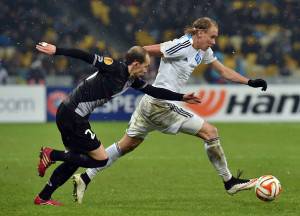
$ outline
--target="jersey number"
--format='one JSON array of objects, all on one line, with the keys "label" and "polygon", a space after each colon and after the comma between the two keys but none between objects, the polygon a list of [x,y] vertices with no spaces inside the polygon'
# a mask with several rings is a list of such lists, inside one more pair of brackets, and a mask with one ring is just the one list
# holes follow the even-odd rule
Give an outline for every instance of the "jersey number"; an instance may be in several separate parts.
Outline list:
[{"label": "jersey number", "polygon": [[88,128],[85,132],[86,135],[89,133],[91,137],[92,141],[94,139],[96,135],[89,129]]}]

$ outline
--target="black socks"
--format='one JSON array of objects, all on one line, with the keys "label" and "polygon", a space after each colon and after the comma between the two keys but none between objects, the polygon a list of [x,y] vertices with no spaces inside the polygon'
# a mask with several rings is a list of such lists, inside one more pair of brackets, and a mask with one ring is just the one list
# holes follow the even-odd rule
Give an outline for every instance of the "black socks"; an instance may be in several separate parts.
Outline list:
[{"label": "black socks", "polygon": [[80,175],[80,176],[84,182],[86,186],[90,183],[91,179],[89,177],[86,172],[85,172]]},{"label": "black socks", "polygon": [[73,152],[71,151],[67,152],[55,150],[53,150],[51,154],[51,160],[56,161],[64,161],[70,163],[71,163],[80,167],[89,168],[94,168],[106,166],[108,159],[102,160],[96,160],[85,154]]},{"label": "black socks", "polygon": [[39,195],[41,199],[45,200],[49,200],[54,191],[60,186],[64,184],[75,172],[78,168],[78,166],[70,163],[64,162],[55,169],[49,181],[42,190]]}]

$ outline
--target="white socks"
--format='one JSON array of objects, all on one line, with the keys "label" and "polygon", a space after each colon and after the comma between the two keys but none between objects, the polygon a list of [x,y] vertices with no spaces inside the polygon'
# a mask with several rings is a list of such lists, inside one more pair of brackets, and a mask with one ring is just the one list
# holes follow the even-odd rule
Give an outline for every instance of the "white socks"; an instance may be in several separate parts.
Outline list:
[{"label": "white socks", "polygon": [[213,165],[218,173],[223,179],[224,183],[225,182],[231,179],[232,175],[229,169],[228,168],[226,158],[224,154],[224,152],[220,144],[220,140],[217,138],[211,140],[205,141],[205,147],[208,157],[210,161]]},{"label": "white socks", "polygon": [[[231,179],[232,175],[229,169],[228,168],[226,158],[224,154],[224,152],[220,144],[220,140],[218,138],[206,141],[205,142],[205,149],[207,153],[209,159],[218,173],[223,179],[224,183],[225,182]],[[90,168],[86,170],[86,172],[90,179],[92,179],[96,176],[98,172],[105,169],[115,162],[118,158],[122,156],[121,151],[119,148],[117,143],[115,143],[105,149],[108,155],[108,161],[106,165],[107,166],[96,168]]]},{"label": "white socks", "polygon": [[122,156],[121,151],[117,143],[115,143],[105,149],[108,155],[108,161],[106,165],[107,166],[96,168],[88,168],[86,171],[86,172],[90,179],[93,179],[96,175],[99,172],[104,169],[108,167],[113,163],[120,157]]}]

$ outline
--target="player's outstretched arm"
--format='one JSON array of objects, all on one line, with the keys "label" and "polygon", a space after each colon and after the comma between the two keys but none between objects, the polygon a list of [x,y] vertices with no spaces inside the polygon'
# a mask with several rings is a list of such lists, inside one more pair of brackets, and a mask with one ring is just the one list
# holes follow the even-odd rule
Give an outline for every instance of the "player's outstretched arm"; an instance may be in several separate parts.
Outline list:
[{"label": "player's outstretched arm", "polygon": [[43,53],[50,55],[61,55],[68,56],[70,57],[79,59],[84,61],[92,65],[95,59],[95,55],[94,54],[90,54],[84,51],[77,49],[73,49],[59,48],[52,44],[51,44],[44,42],[40,42],[36,45],[36,49]]},{"label": "player's outstretched arm", "polygon": [[261,89],[262,91],[266,91],[267,87],[267,82],[265,80],[261,79],[257,79],[253,80],[249,80],[248,82],[248,85],[254,88],[257,88],[262,87]]},{"label": "player's outstretched arm", "polygon": [[52,55],[54,55],[56,52],[56,47],[55,45],[44,42],[40,42],[36,45],[36,49],[41,52],[45,54]]},{"label": "player's outstretched arm", "polygon": [[235,71],[230,68],[227,67],[217,60],[216,60],[211,63],[211,64],[214,69],[218,71],[221,76],[227,80],[234,82],[248,85],[252,87],[257,88],[261,87],[262,92],[263,91],[266,91],[267,87],[267,83],[265,80],[261,79],[259,79],[251,80],[241,75]]},{"label": "player's outstretched arm", "polygon": [[161,57],[163,56],[163,54],[160,49],[160,44],[153,44],[155,45],[150,45],[142,47],[149,53],[150,56]]},{"label": "player's outstretched arm", "polygon": [[189,94],[184,94],[182,102],[183,101],[187,103],[194,104],[201,103],[201,99],[199,97],[195,96],[195,93],[187,93]]},{"label": "player's outstretched arm", "polygon": [[[156,87],[153,86],[149,84],[142,88],[136,88],[137,89],[153,97],[160,99],[178,101],[184,101],[192,104],[199,103],[201,102],[199,98],[192,93],[186,94],[182,94],[175,92],[171,91],[167,89]],[[131,86],[133,87],[135,88],[135,86]]]}]

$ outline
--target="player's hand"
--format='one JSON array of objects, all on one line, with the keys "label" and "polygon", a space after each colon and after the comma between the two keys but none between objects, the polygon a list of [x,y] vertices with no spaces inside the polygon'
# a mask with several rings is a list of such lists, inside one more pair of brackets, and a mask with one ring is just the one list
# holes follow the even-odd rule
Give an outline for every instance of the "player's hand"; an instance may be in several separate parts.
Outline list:
[{"label": "player's hand", "polygon": [[261,79],[257,79],[253,80],[249,80],[248,82],[248,85],[254,88],[257,88],[262,87],[261,89],[262,91],[266,91],[267,87],[267,82],[265,80]]},{"label": "player's hand", "polygon": [[183,101],[187,103],[194,104],[201,103],[201,101],[199,97],[195,96],[195,94],[193,93],[187,93],[189,94],[184,94],[183,99]]},{"label": "player's hand", "polygon": [[56,51],[56,46],[45,42],[40,42],[36,45],[36,49],[43,53],[50,55],[54,55]]}]

